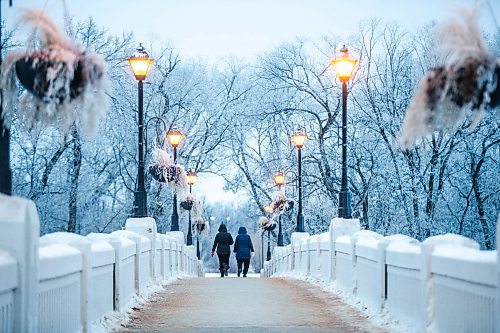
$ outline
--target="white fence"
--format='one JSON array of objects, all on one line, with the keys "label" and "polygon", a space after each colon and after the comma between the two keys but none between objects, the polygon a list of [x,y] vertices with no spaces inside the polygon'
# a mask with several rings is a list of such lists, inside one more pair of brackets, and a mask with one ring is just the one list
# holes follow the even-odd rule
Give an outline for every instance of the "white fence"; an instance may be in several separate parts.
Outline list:
[{"label": "white fence", "polygon": [[203,264],[197,260],[194,248],[185,246],[182,233],[157,234],[155,221],[151,218],[127,219],[126,230],[116,231],[110,234],[91,234],[85,237],[68,233],[54,233],[39,238],[39,221],[34,202],[18,197],[10,197],[0,194],[0,332],[90,332],[92,325],[115,311],[126,311],[136,296],[146,297],[149,287],[179,276],[204,276]]},{"label": "white fence", "polygon": [[[500,333],[500,267],[498,251],[480,251],[477,242],[461,236],[449,234],[431,237],[421,242],[403,235],[383,236],[370,231],[359,231],[359,220],[333,219],[329,231],[320,235],[310,236],[306,233],[293,233],[291,244],[285,247],[275,247],[271,261],[266,263],[261,276],[305,277],[333,283],[338,290],[350,299],[354,298],[371,313],[379,313],[386,312],[402,326],[412,331],[425,332],[495,332]],[[496,234],[500,236],[500,223]]]}]

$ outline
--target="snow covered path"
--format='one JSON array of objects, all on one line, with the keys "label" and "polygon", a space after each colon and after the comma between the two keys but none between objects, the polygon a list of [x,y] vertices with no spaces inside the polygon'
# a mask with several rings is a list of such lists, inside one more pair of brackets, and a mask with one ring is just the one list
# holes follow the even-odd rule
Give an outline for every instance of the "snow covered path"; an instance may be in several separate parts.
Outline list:
[{"label": "snow covered path", "polygon": [[151,297],[150,301],[137,308],[131,315],[131,321],[118,332],[152,332],[227,333],[231,332],[244,333],[267,333],[288,332],[292,333],[341,332],[386,332],[371,323],[355,309],[341,302],[339,298],[305,282],[295,280],[270,278],[239,278],[231,277],[225,278],[201,278],[180,280]]}]

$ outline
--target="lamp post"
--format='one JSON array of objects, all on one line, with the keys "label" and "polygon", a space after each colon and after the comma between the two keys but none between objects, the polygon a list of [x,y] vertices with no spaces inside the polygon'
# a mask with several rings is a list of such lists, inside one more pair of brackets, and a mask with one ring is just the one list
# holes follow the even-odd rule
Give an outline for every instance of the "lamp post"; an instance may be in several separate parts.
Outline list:
[{"label": "lamp post", "polygon": [[[177,148],[183,140],[184,136],[175,126],[168,131],[167,136],[168,140],[170,144],[173,148],[174,156],[174,164],[177,164]],[[178,194],[174,193],[173,198],[173,209],[171,219],[171,231],[179,231],[178,215],[177,208],[177,195]]]},{"label": "lamp post", "polygon": [[[280,191],[282,186],[285,184],[286,179],[285,174],[281,171],[279,171],[274,175],[273,180],[278,187]],[[278,231],[277,242],[277,246],[284,246],[283,241],[282,226],[281,217],[281,213],[278,217]]]},{"label": "lamp post", "polygon": [[[5,124],[2,116],[3,112],[3,107],[1,102],[0,104],[0,193],[8,195],[12,195],[12,172],[10,168],[10,128]],[[0,25],[0,67],[2,63],[2,53],[3,55],[2,47],[3,43],[1,38],[2,34],[2,28]],[[0,5],[0,22],[2,22],[1,7]],[[12,0],[9,0],[9,7],[12,7]],[[3,96],[3,91],[0,91],[0,96]]]},{"label": "lamp post", "polygon": [[[197,178],[197,175],[195,171],[189,170],[187,173],[187,182],[189,185],[189,192],[191,195],[192,191],[192,185],[196,182]],[[187,239],[186,243],[188,246],[193,244],[192,243],[191,218],[191,210],[189,210],[188,221],[188,228]],[[197,239],[197,249],[199,248],[198,237]]]},{"label": "lamp post", "polygon": [[302,207],[302,156],[301,151],[307,138],[307,135],[303,129],[297,129],[291,137],[293,143],[298,150],[298,204],[297,221],[296,232],[305,232],[304,225],[304,219]]},{"label": "lamp post", "polygon": [[342,83],[342,170],[341,187],[339,193],[339,202],[338,215],[342,218],[351,218],[352,216],[349,190],[348,185],[347,156],[347,83],[350,79],[355,67],[358,61],[349,57],[348,49],[344,46],[340,51],[342,55],[331,62],[339,79]]},{"label": "lamp post", "polygon": [[153,59],[150,58],[144,47],[140,44],[136,52],[129,57],[128,61],[135,77],[138,82],[138,168],[136,188],[134,195],[134,210],[133,217],[143,217],[147,216],[147,197],[144,184],[144,153],[143,149],[144,145],[143,128],[143,122],[144,118],[143,111],[143,80],[145,80],[149,72]]},{"label": "lamp post", "polygon": [[[267,231],[268,242],[267,247],[266,261],[270,261],[271,259],[271,251],[270,238],[270,234],[271,230],[270,227]],[[270,205],[266,205],[264,208],[265,212],[269,215],[270,215],[272,211],[272,207]]]}]

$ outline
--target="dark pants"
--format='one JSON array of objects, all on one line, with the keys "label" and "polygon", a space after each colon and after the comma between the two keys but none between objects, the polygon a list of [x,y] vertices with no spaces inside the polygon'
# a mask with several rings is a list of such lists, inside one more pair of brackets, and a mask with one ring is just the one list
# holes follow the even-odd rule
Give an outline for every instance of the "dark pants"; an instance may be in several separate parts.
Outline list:
[{"label": "dark pants", "polygon": [[243,265],[243,275],[246,275],[249,269],[250,259],[237,259],[238,271],[239,272],[240,272],[242,268],[242,263]]},{"label": "dark pants", "polygon": [[217,253],[217,255],[219,259],[219,269],[222,275],[224,271],[224,266],[225,264],[228,269],[229,267],[229,260],[230,254],[221,254]]}]

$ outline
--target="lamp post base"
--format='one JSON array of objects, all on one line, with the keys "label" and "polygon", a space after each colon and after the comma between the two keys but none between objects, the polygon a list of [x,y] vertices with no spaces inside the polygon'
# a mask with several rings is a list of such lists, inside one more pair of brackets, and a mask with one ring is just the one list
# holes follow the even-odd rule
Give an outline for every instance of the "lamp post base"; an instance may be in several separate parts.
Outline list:
[{"label": "lamp post base", "polygon": [[301,214],[300,213],[297,217],[297,221],[296,232],[305,232],[304,223],[304,216]]},{"label": "lamp post base", "polygon": [[12,172],[10,168],[10,130],[4,127],[4,122],[1,116],[2,110],[0,105],[0,193],[3,193],[7,195],[12,195]]},{"label": "lamp post base", "polygon": [[173,209],[171,217],[171,227],[170,231],[179,231],[179,218],[177,210],[177,194],[174,194],[173,199]]},{"label": "lamp post base", "polygon": [[192,234],[192,230],[191,232],[192,227],[191,216],[191,211],[189,211],[188,228],[187,238],[186,241],[186,245],[191,246],[189,245],[193,245]]},{"label": "lamp post base", "polygon": [[350,192],[346,190],[342,189],[339,193],[339,201],[338,216],[342,218],[352,218],[352,214],[350,200]]},{"label": "lamp post base", "polygon": [[270,261],[271,259],[271,253],[270,236],[270,231],[268,231],[268,244],[266,257],[266,261]]},{"label": "lamp post base", "polygon": [[197,237],[197,242],[196,249],[197,259],[200,260],[200,248],[199,241],[199,237]]},{"label": "lamp post base", "polygon": [[133,217],[137,218],[146,217],[147,217],[146,200],[146,194],[145,190],[144,190],[139,189],[134,192],[134,212]]},{"label": "lamp post base", "polygon": [[281,246],[280,247],[284,246],[283,238],[283,234],[281,233],[282,234],[278,234],[277,242],[277,246]]},{"label": "lamp post base", "polygon": [[278,231],[277,242],[277,246],[284,246],[283,239],[282,226],[281,219],[281,215],[279,215],[278,220],[278,227],[279,227]]}]

